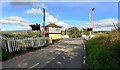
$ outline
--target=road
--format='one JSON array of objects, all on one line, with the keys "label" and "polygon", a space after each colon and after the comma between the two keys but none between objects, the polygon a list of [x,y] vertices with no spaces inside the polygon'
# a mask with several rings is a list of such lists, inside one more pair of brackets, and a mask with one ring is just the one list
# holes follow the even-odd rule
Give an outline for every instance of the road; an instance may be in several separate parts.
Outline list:
[{"label": "road", "polygon": [[51,45],[47,47],[43,48],[33,52],[30,52],[21,56],[18,56],[14,58],[9,60],[2,63],[3,70],[7,70],[11,68],[16,68],[14,69],[22,68],[22,70],[24,69],[27,70],[37,69],[41,70],[39,69],[50,68],[74,68],[81,69],[83,66],[83,58],[85,51],[84,52],[84,47],[82,39],[78,38],[67,38],[69,39],[65,39],[61,40],[53,45]]}]

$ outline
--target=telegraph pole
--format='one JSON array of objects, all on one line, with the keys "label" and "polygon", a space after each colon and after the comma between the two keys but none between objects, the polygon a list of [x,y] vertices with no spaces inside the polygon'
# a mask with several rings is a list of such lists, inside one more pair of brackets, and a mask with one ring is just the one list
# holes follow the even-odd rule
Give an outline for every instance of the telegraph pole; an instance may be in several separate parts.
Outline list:
[{"label": "telegraph pole", "polygon": [[45,9],[43,7],[43,37],[45,37]]}]

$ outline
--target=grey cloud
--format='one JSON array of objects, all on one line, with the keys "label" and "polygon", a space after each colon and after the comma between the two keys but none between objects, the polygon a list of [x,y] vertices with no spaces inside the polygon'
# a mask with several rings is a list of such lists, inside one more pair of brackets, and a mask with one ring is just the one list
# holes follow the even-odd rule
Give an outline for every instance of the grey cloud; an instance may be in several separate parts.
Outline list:
[{"label": "grey cloud", "polygon": [[22,6],[33,6],[35,4],[32,2],[10,2],[10,5],[13,6],[19,7]]},{"label": "grey cloud", "polygon": [[20,26],[25,26],[29,25],[29,22],[23,18],[16,16],[10,16],[10,17],[3,19],[2,18],[0,23],[3,24],[10,24]]}]

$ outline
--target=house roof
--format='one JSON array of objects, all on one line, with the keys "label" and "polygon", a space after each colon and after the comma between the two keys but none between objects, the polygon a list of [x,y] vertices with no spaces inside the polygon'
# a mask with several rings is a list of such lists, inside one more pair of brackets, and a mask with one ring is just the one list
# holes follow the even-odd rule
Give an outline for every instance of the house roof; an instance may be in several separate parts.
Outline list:
[{"label": "house roof", "polygon": [[46,27],[54,27],[61,28],[61,26],[59,26],[53,23],[48,24]]}]

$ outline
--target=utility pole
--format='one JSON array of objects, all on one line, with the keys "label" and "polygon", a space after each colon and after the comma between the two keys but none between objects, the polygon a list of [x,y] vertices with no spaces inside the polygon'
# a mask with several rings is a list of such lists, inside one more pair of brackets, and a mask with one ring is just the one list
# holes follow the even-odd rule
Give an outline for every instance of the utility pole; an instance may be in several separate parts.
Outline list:
[{"label": "utility pole", "polygon": [[43,37],[45,37],[45,9],[43,7]]}]

